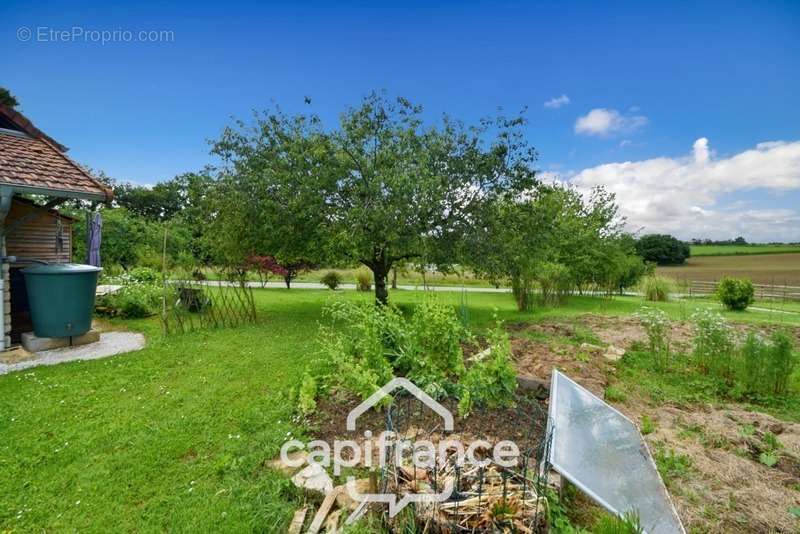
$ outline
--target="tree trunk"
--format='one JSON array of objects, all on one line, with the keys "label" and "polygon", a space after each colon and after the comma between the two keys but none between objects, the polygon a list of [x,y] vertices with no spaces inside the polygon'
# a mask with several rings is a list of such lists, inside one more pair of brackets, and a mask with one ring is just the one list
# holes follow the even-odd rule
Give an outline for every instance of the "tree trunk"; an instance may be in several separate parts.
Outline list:
[{"label": "tree trunk", "polygon": [[288,274],[284,276],[284,278],[285,284],[287,289],[290,289],[291,285],[292,277],[290,274]]},{"label": "tree trunk", "polygon": [[376,303],[379,304],[384,305],[388,304],[387,275],[388,274],[386,269],[376,268],[373,270],[374,276],[375,293]]},{"label": "tree trunk", "polygon": [[398,289],[397,288],[397,268],[393,266],[392,271],[392,279],[391,288],[394,290]]}]

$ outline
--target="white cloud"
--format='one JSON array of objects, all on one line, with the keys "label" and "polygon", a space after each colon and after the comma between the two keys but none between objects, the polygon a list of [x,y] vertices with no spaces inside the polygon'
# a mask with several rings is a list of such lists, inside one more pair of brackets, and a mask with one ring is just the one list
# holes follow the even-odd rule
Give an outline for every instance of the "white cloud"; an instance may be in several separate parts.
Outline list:
[{"label": "white cloud", "polygon": [[707,138],[703,137],[696,140],[693,145],[693,151],[695,162],[702,165],[708,162],[710,156],[708,147],[709,143]]},{"label": "white cloud", "polygon": [[691,155],[677,158],[662,158],[606,164],[582,170],[570,178],[570,182],[582,190],[601,185],[615,193],[623,215],[627,216],[629,229],[636,230],[643,227],[645,233],[660,232],[671,233],[686,239],[694,237],[730,238],[740,235],[752,241],[800,241],[800,210],[779,208],[757,209],[752,203],[740,201],[720,206],[721,195],[752,191],[757,189],[783,195],[789,193],[800,197],[800,141],[759,143],[756,147],[722,159],[715,159],[707,138],[700,138],[694,143]]},{"label": "white cloud", "polygon": [[544,103],[544,107],[550,108],[557,109],[566,105],[570,103],[570,98],[565,94],[560,95],[562,96],[552,98]]},{"label": "white cloud", "polygon": [[574,129],[577,134],[600,136],[605,136],[623,133],[630,133],[635,131],[646,125],[648,121],[646,117],[641,115],[624,115],[615,109],[597,108],[591,110],[585,115],[578,118],[575,123]]}]

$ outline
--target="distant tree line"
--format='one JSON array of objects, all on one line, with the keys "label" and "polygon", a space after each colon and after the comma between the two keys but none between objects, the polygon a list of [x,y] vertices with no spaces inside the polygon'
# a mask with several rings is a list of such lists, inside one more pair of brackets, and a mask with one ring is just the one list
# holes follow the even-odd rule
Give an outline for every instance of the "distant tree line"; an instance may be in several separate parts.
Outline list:
[{"label": "distant tree line", "polygon": [[734,239],[722,240],[714,240],[708,239],[694,238],[689,242],[693,245],[701,245],[720,246],[743,245],[748,245],[748,244],[744,237],[740,236]]}]

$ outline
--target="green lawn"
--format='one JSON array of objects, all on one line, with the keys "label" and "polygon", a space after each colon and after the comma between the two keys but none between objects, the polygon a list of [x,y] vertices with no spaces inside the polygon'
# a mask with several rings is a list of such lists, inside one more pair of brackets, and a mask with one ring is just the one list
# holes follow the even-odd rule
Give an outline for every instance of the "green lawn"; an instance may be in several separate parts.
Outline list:
[{"label": "green lawn", "polygon": [[706,256],[750,255],[757,254],[766,254],[795,253],[800,252],[800,245],[765,245],[756,244],[752,245],[691,245],[691,257]]},{"label": "green lawn", "polygon": [[[149,345],[143,351],[102,360],[69,363],[0,376],[0,531],[201,531],[205,532],[278,531],[284,528],[301,498],[287,480],[264,466],[264,462],[275,457],[289,434],[302,434],[303,429],[292,423],[293,410],[287,391],[295,387],[314,351],[314,340],[322,306],[328,298],[371,299],[371,295],[308,290],[258,290],[256,295],[261,325],[162,338],[157,320],[128,321],[123,326],[147,333]],[[476,327],[489,321],[494,311],[509,322],[589,312],[627,315],[642,305],[639,298],[572,298],[568,307],[525,314],[516,311],[510,294],[469,294],[469,319]],[[752,311],[726,315],[748,321],[800,322],[800,315],[781,315]],[[695,303],[672,302],[658,305],[676,319],[690,315]],[[427,297],[421,292],[392,292],[393,302],[409,304]],[[438,298],[458,304],[460,294],[436,294]],[[697,306],[717,306],[704,300]]]}]

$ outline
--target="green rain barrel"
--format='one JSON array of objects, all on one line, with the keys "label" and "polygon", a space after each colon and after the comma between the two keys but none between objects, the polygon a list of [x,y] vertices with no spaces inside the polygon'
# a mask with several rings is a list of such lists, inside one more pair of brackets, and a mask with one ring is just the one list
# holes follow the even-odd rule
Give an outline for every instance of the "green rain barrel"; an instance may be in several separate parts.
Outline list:
[{"label": "green rain barrel", "polygon": [[37,337],[59,338],[82,335],[90,330],[91,326],[98,274],[102,269],[90,265],[72,264],[47,264],[28,267],[21,271],[24,275],[34,332]]}]

